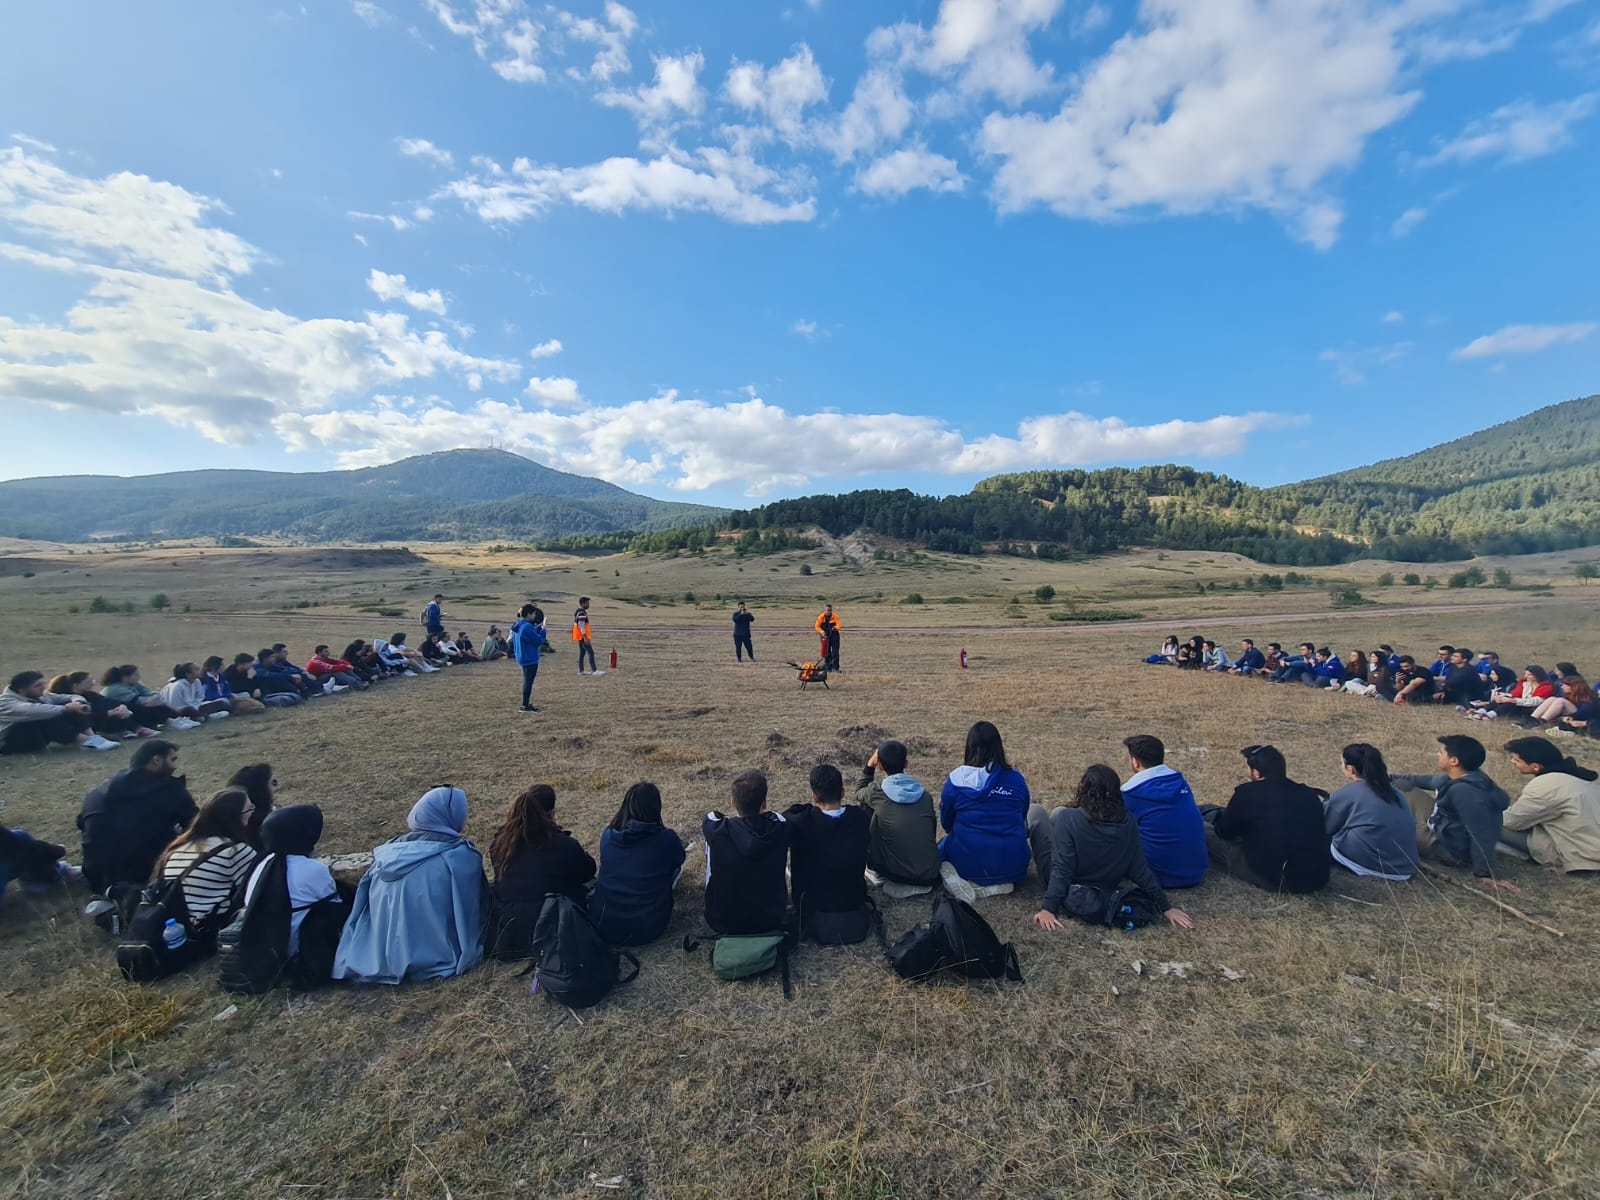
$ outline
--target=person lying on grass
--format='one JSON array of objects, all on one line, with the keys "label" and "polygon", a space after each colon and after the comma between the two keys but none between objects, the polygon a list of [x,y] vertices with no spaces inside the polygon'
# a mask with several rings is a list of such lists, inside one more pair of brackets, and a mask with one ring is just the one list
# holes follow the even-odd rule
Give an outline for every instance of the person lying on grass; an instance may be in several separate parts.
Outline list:
[{"label": "person lying on grass", "polygon": [[1047,880],[1044,898],[1032,921],[1044,930],[1060,930],[1059,915],[1073,884],[1088,885],[1110,893],[1130,881],[1142,891],[1152,906],[1177,928],[1193,929],[1193,921],[1185,911],[1174,907],[1147,864],[1137,826],[1127,810],[1117,773],[1108,766],[1097,764],[1087,768],[1076,791],[1074,805],[1058,807],[1049,816],[1048,852],[1038,864],[1041,876]]}]

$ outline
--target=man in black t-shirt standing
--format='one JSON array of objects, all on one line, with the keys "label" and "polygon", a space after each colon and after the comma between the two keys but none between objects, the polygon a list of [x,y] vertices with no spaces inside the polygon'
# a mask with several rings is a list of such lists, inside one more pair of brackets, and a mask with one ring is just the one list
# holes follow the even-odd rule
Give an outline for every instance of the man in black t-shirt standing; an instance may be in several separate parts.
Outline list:
[{"label": "man in black t-shirt standing", "polygon": [[755,662],[750,630],[754,620],[753,614],[749,612],[746,603],[741,600],[732,616],[734,631],[734,642],[737,660],[743,662],[745,653],[749,654],[750,661]]}]

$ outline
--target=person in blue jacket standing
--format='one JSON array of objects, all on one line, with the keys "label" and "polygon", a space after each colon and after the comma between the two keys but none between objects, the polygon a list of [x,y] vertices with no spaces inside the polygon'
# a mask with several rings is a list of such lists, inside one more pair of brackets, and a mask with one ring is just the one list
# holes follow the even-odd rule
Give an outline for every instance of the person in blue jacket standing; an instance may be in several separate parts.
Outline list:
[{"label": "person in blue jacket standing", "polygon": [[427,634],[443,635],[445,631],[442,612],[442,594],[436,594],[423,611],[422,620]]},{"label": "person in blue jacket standing", "polygon": [[521,712],[538,712],[537,708],[531,705],[531,694],[538,671],[541,656],[548,641],[542,610],[530,603],[523,606],[519,618],[510,629],[510,640],[513,657],[522,670]]},{"label": "person in blue jacket standing", "polygon": [[981,895],[1006,894],[1026,878],[1031,857],[1027,821],[1031,798],[1026,780],[1006,759],[1000,732],[991,722],[979,721],[970,728],[966,739],[963,765],[951,771],[941,793],[940,822],[947,834],[940,843],[941,875],[946,890],[953,896],[970,903]]},{"label": "person in blue jacket standing", "polygon": [[1197,886],[1204,880],[1209,863],[1205,834],[1205,824],[1191,788],[1182,774],[1164,763],[1165,744],[1151,735],[1135,735],[1124,740],[1133,774],[1121,787],[1124,803],[1137,824],[1146,860],[1162,888],[1184,888]]}]

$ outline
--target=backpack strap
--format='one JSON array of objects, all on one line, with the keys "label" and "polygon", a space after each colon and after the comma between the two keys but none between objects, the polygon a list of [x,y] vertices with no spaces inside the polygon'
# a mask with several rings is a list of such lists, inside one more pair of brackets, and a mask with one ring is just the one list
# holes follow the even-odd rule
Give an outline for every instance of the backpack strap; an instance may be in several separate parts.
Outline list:
[{"label": "backpack strap", "polygon": [[640,969],[640,960],[633,954],[626,949],[614,948],[619,956],[631,965],[631,969],[624,974],[620,973],[616,982],[620,985],[631,981],[638,976]]},{"label": "backpack strap", "polygon": [[866,897],[866,905],[871,911],[870,922],[883,953],[887,954],[889,949],[883,917],[881,910],[871,895]]},{"label": "backpack strap", "polygon": [[1015,982],[1024,982],[1014,944],[1008,943],[1004,945],[1005,961],[1005,976],[1007,980]]},{"label": "backpack strap", "polygon": [[784,997],[786,1001],[792,1001],[793,997],[790,957],[790,940],[786,937],[778,946],[778,952],[781,980]]}]

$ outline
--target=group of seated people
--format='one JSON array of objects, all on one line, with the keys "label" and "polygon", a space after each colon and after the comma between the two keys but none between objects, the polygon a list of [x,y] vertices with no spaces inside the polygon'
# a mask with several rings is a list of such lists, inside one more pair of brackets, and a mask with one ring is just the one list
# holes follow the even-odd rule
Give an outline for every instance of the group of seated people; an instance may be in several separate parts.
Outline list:
[{"label": "group of seated people", "polygon": [[[1511,767],[1528,780],[1515,802],[1483,772],[1486,747],[1469,735],[1444,735],[1432,771],[1394,776],[1376,746],[1344,746],[1338,767],[1343,781],[1331,794],[1290,778],[1284,755],[1268,744],[1242,750],[1247,776],[1225,805],[1201,804],[1157,737],[1126,738],[1128,779],[1106,764],[1089,766],[1071,797],[1051,811],[1034,801],[992,723],[980,720],[968,732],[962,764],[948,773],[937,802],[910,772],[905,744],[885,740],[863,767],[851,804],[839,769],[822,763],[809,774],[809,801],[771,811],[765,774],[747,769],[731,781],[732,811],[705,816],[705,923],[719,935],[793,933],[829,945],[863,941],[875,925],[869,887],[903,898],[941,887],[962,901],[1011,892],[1034,871],[1043,896],[1032,920],[1044,930],[1059,930],[1063,913],[1091,920],[1073,900],[1084,889],[1136,894],[1152,915],[1187,930],[1195,924],[1170,893],[1200,887],[1212,867],[1270,892],[1309,893],[1327,887],[1334,868],[1397,883],[1411,878],[1425,857],[1469,871],[1490,888],[1518,890],[1496,873],[1496,853],[1521,857],[1563,872],[1600,872],[1600,781],[1544,737],[1521,737],[1504,745]],[[268,763],[243,767],[201,806],[190,796],[174,743],[152,738],[136,747],[131,766],[88,793],[78,819],[84,847],[81,870],[64,864],[65,848],[0,829],[0,879],[43,890],[82,879],[97,892],[180,879],[195,939],[205,947],[261,886],[279,891],[280,910],[295,913],[289,941],[299,981],[391,984],[461,974],[490,956],[509,961],[532,957],[533,931],[546,896],[561,894],[584,906],[603,937],[617,946],[641,945],[663,936],[686,859],[682,838],[663,822],[660,790],[650,781],[633,784],[598,840],[599,862],[556,821],[556,791],[541,783],[516,796],[490,839],[489,864],[465,835],[469,799],[457,786],[432,787],[410,810],[405,833],[377,847],[359,887],[341,886],[313,855],[323,821],[316,805],[274,808],[278,784]]]},{"label": "group of seated people", "polygon": [[1546,728],[1558,733],[1600,736],[1595,720],[1600,711],[1594,690],[1572,662],[1557,662],[1552,670],[1530,663],[1520,674],[1502,664],[1498,653],[1448,645],[1440,645],[1433,660],[1425,665],[1385,644],[1371,650],[1354,649],[1342,658],[1328,648],[1305,642],[1290,653],[1274,641],[1259,649],[1253,639],[1243,638],[1238,657],[1233,659],[1219,643],[1196,636],[1182,643],[1170,635],[1159,652],[1147,657],[1146,662],[1257,678],[1278,684],[1297,684],[1404,704],[1442,703],[1452,705],[1474,720],[1509,717],[1529,728]]},{"label": "group of seated people", "polygon": [[96,678],[85,670],[65,673],[48,680],[41,671],[20,671],[0,694],[0,755],[40,752],[53,745],[77,746],[88,751],[111,751],[122,741],[193,729],[207,721],[297,705],[312,698],[367,688],[384,680],[438,671],[450,665],[508,658],[509,646],[497,626],[492,626],[480,650],[464,630],[454,639],[430,633],[419,650],[408,646],[404,631],[373,642],[354,638],[337,657],[322,643],[302,667],[295,664],[285,643],[234,656],[229,666],[220,655],[174,665],[166,683],[158,689],[145,684],[137,664],[114,665]]}]

